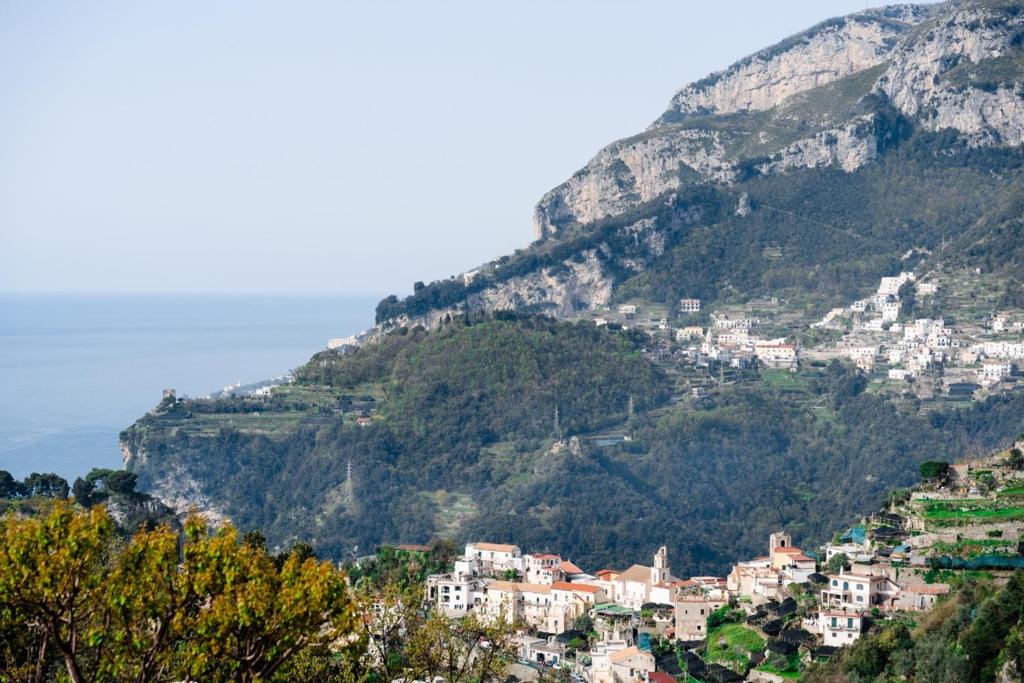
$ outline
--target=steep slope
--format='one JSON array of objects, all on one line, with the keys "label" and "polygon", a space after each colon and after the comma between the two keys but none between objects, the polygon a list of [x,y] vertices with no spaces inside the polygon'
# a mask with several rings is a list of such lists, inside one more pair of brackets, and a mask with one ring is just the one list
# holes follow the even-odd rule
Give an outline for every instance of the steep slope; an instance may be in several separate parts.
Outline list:
[{"label": "steep slope", "polygon": [[[752,241],[768,247],[808,233],[807,218],[842,241],[849,235],[864,260],[888,267],[912,248],[935,252],[934,263],[959,254],[939,249],[971,228],[975,234],[1003,230],[1008,217],[978,210],[987,203],[1006,204],[1018,195],[1024,106],[1024,4],[1019,0],[961,0],[934,5],[881,8],[828,21],[680,90],[667,111],[647,131],[607,146],[574,176],[542,197],[535,210],[538,243],[475,270],[472,276],[433,283],[403,300],[391,296],[378,307],[378,323],[429,325],[458,310],[532,310],[562,316],[622,299],[624,284],[642,272],[657,272],[656,279],[701,282],[700,290],[677,293],[712,300],[765,293],[725,281],[705,260],[668,259],[672,246],[704,230],[737,237],[707,246],[716,261],[741,262]],[[824,253],[813,266],[784,257],[775,266],[812,285],[808,293],[816,294],[817,271],[848,267],[848,258],[832,264]],[[870,212],[844,196],[840,207],[830,206],[823,190],[850,195],[845,186],[857,188]],[[770,213],[752,222],[775,224],[753,235],[734,228],[759,208]],[[971,176],[946,185],[929,173],[940,166],[946,174]],[[758,190],[789,185],[801,191],[759,198]],[[865,284],[884,272],[861,263]],[[893,183],[904,188],[894,203],[879,203],[873,197],[893,198]],[[998,185],[991,192],[980,178],[991,171]],[[960,205],[951,212],[935,209],[935,203]],[[881,241],[858,244],[867,232]],[[748,261],[742,270],[766,270]]]},{"label": "steep slope", "polygon": [[592,222],[693,182],[733,182],[744,162],[761,157],[773,157],[758,170],[775,174],[792,168],[834,165],[851,172],[877,158],[878,146],[876,100],[890,103],[914,125],[932,131],[955,128],[975,145],[1021,145],[1024,109],[1020,86],[1024,21],[1019,2],[971,0],[934,6],[899,6],[867,11],[828,21],[760,52],[679,91],[668,109],[644,135],[624,140],[607,147],[568,181],[546,194],[536,206],[534,221],[538,237],[550,237],[569,224]]},{"label": "steep slope", "polygon": [[[786,300],[797,322],[874,292],[879,277],[910,269],[981,268],[1006,280],[1007,290],[984,300],[1024,301],[1020,272],[1024,160],[1018,134],[1024,1],[966,0],[938,5],[875,10],[829,21],[680,91],[650,130],[612,145],[538,204],[540,241],[472,271],[379,302],[376,328],[362,346],[318,353],[292,383],[265,397],[165,404],[123,434],[126,453],[143,484],[185,507],[191,501],[267,531],[275,544],[306,538],[334,557],[383,541],[423,541],[433,534],[506,540],[541,549],[552,541],[584,563],[604,564],[647,553],[665,541],[693,573],[720,571],[734,556],[757,552],[767,531],[785,525],[812,543],[851,515],[873,508],[887,489],[911,482],[918,461],[992,449],[1024,430],[1024,397],[1012,394],[972,403],[920,402],[912,395],[877,396],[855,370],[818,362],[791,374],[677,363],[685,344],[653,342],[638,331],[550,321],[618,302],[640,301],[659,313],[634,324],[654,329],[708,324],[709,309]],[[700,298],[699,314],[680,312],[680,298]],[[679,373],[699,375],[705,384],[692,390]]]}]

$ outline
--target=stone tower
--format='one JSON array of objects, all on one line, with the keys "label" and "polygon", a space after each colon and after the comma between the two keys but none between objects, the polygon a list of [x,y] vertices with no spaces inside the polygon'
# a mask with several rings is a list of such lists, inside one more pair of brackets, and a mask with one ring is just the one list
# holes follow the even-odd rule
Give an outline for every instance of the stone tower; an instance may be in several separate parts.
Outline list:
[{"label": "stone tower", "polygon": [[651,585],[667,581],[670,576],[670,572],[667,555],[667,550],[666,546],[661,546],[654,556],[654,565],[651,571]]},{"label": "stone tower", "polygon": [[790,535],[784,531],[781,531],[770,534],[769,553],[770,555],[774,554],[775,548],[788,548],[792,547],[792,540]]}]

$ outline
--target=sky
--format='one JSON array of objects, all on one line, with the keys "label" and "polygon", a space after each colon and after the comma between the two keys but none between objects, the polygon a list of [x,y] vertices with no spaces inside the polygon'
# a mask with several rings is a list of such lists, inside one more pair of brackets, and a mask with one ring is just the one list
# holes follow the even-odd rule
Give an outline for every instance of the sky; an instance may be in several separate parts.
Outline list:
[{"label": "sky", "polygon": [[865,0],[691,0],[349,1],[285,3],[250,0],[151,2],[0,0],[0,291],[99,292],[159,292],[410,293],[414,280],[430,281],[459,273],[531,242],[533,206],[543,193],[565,180],[607,143],[640,132],[661,113],[678,88],[823,19],[865,8]]}]

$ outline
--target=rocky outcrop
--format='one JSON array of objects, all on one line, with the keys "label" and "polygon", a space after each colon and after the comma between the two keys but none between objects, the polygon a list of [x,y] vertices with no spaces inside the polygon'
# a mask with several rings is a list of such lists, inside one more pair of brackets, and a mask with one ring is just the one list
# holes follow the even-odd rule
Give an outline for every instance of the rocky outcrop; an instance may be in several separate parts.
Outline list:
[{"label": "rocky outcrop", "polygon": [[[878,87],[902,112],[930,130],[955,129],[964,134],[975,144],[997,144],[1020,145],[1024,140],[1024,102],[1021,78],[1024,74],[1024,6],[1019,2],[998,1],[986,2],[974,1],[958,3],[925,25],[915,39],[903,42],[894,53],[891,65],[879,80]],[[997,75],[1001,82],[976,84],[979,79],[985,81],[986,63],[1000,60]]]},{"label": "rocky outcrop", "polygon": [[727,160],[721,132],[710,130],[688,129],[670,129],[617,142],[600,151],[588,164],[565,183],[547,193],[535,207],[534,222],[538,238],[551,234],[567,223],[588,223],[606,216],[619,214],[627,208],[653,199],[680,186],[688,171],[693,176],[727,180],[732,177],[732,165]]},{"label": "rocky outcrop", "polygon": [[[880,145],[873,115],[845,101],[851,97],[884,100],[909,121],[926,130],[956,129],[970,145],[1024,145],[1024,4],[1019,0],[962,0],[935,5],[907,5],[870,10],[827,21],[678,91],[666,112],[644,134],[608,145],[574,176],[542,197],[533,214],[537,238],[551,237],[569,225],[587,223],[622,212],[689,183],[732,182],[752,162],[761,173],[781,173],[794,168],[830,165],[851,172],[876,159]],[[846,109],[836,108],[835,101],[842,101]]]},{"label": "rocky outcrop", "polygon": [[855,170],[877,157],[878,146],[873,127],[875,115],[870,114],[861,117],[842,127],[821,132],[811,137],[799,140],[787,146],[774,155],[771,161],[757,166],[762,173],[775,173],[798,167],[811,168],[822,166],[837,166],[848,172]]},{"label": "rocky outcrop", "polygon": [[887,59],[897,41],[910,28],[928,17],[932,11],[928,6],[900,5],[861,12],[821,23],[776,45],[747,57],[728,68],[682,89],[672,98],[667,112],[655,122],[654,127],[679,120],[687,115],[769,110],[794,94],[812,89],[881,63]]},{"label": "rocky outcrop", "polygon": [[[900,36],[929,15],[929,7],[903,6],[872,10],[829,21],[742,60],[728,69],[684,88],[673,97],[668,110],[642,135],[617,142],[600,151],[587,165],[566,182],[547,193],[534,210],[534,224],[537,238],[549,237],[567,225],[594,221],[671,191],[688,182],[718,181],[727,183],[735,178],[735,167],[746,139],[767,140],[771,136],[755,124],[771,122],[721,119],[703,122],[709,115],[718,117],[771,110],[795,95],[818,88],[879,65],[888,58]],[[849,170],[866,161],[870,142],[852,139],[848,125],[821,136],[813,135],[782,151],[783,158],[767,167],[778,171],[801,163],[805,158],[810,166],[837,161]],[[846,142],[845,146],[821,145],[833,137]],[[844,147],[851,149],[851,155],[843,156]]]},{"label": "rocky outcrop", "polygon": [[[138,509],[126,504],[122,504],[125,518],[131,520],[163,516],[185,515],[194,512],[204,515],[209,522],[219,525],[229,521],[228,517],[218,508],[202,490],[200,485],[181,464],[175,464],[170,471],[157,476],[154,480],[147,482],[147,489],[152,498],[143,508]],[[148,454],[142,444],[144,440],[137,434],[132,434],[126,439],[123,433],[120,445],[125,470],[135,471],[144,469],[149,459]]]}]

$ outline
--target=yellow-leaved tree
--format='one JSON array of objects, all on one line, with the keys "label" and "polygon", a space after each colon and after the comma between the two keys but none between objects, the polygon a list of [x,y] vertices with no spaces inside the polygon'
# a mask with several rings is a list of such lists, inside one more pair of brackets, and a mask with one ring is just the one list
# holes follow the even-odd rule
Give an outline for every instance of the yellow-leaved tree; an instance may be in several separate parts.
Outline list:
[{"label": "yellow-leaved tree", "polygon": [[101,681],[267,681],[294,656],[306,649],[340,651],[356,646],[356,609],[343,573],[328,563],[292,554],[283,559],[271,557],[265,549],[240,542],[236,531],[228,525],[211,532],[201,517],[187,519],[183,538],[167,527],[139,531],[126,543],[120,540],[113,523],[103,506],[83,512],[57,501],[48,512],[37,517],[4,516],[0,525],[0,681],[40,681],[54,679],[61,670],[74,683]]}]

